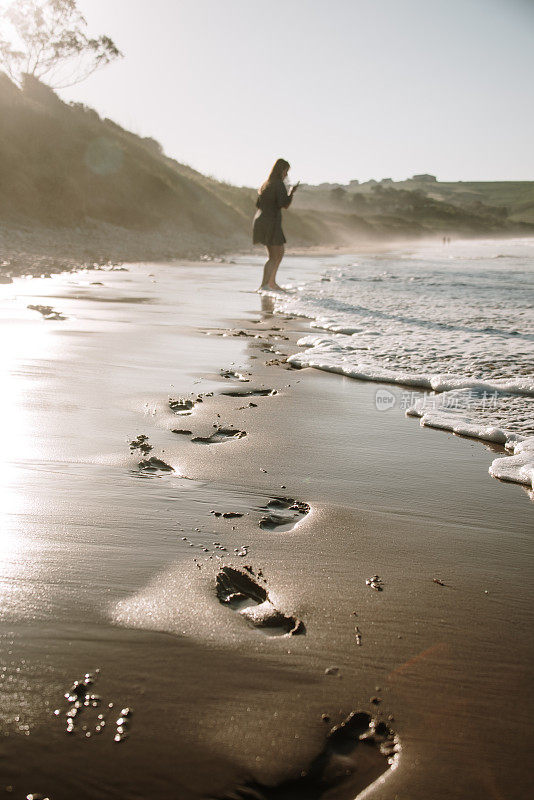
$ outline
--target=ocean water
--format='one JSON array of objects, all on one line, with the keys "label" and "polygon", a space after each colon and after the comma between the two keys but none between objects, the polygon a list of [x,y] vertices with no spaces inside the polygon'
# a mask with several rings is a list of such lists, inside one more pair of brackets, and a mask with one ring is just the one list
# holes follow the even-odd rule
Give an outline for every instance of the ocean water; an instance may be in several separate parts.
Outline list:
[{"label": "ocean water", "polygon": [[289,358],[292,363],[340,373],[354,378],[392,383],[416,389],[413,402],[407,404],[406,414],[422,418],[420,423],[503,444],[514,456],[496,459],[489,470],[494,476],[532,486],[534,479],[534,238],[524,239],[462,241],[417,246],[413,249],[352,257],[340,256],[318,276],[302,285],[289,286],[290,293],[277,301],[277,310],[310,318],[313,333],[298,340],[300,350]]}]

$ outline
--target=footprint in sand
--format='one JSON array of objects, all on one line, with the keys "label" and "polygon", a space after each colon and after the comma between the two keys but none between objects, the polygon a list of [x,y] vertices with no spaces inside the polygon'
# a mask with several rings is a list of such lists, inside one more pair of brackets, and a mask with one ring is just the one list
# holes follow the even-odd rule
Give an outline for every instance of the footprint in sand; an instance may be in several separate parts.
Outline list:
[{"label": "footprint in sand", "polygon": [[374,719],[368,713],[354,712],[339,725],[333,727],[329,733],[324,747],[308,767],[299,773],[298,777],[290,778],[274,786],[265,785],[252,781],[244,783],[234,791],[224,796],[224,800],[318,800],[329,795],[335,789],[335,797],[341,800],[352,800],[394,765],[400,747],[397,737],[385,723]]},{"label": "footprint in sand", "polygon": [[264,396],[273,396],[279,394],[275,389],[261,388],[234,388],[223,390],[219,394],[232,397]]},{"label": "footprint in sand", "polygon": [[[210,435],[205,437],[195,436],[191,438],[191,442],[199,444],[215,444],[224,442],[230,440],[240,439],[247,435],[245,431],[231,428],[217,427],[215,431]],[[172,432],[181,435],[190,435],[193,433],[189,430],[183,429],[173,429]]]},{"label": "footprint in sand", "polygon": [[[125,707],[119,712],[114,710],[114,702],[104,703],[100,695],[92,693],[93,687],[101,669],[97,669],[95,673],[86,673],[84,677],[79,680],[75,680],[68,691],[64,694],[67,704],[66,710],[60,708],[54,709],[54,715],[66,723],[65,732],[72,736],[77,736],[85,740],[95,735],[111,734],[116,743],[124,741],[129,736],[133,710],[129,707]],[[26,795],[37,799],[45,796],[40,794]]]},{"label": "footprint in sand", "polygon": [[213,434],[207,437],[202,437],[196,436],[191,439],[191,442],[203,444],[214,444],[233,439],[240,439],[247,435],[245,431],[230,428],[218,427]]},{"label": "footprint in sand", "polygon": [[220,370],[221,377],[228,379],[235,379],[242,382],[249,382],[250,378],[245,375],[234,370]]},{"label": "footprint in sand", "polygon": [[303,622],[295,617],[283,614],[270,601],[267,590],[256,581],[252,574],[226,566],[222,568],[217,577],[216,586],[216,591],[219,601],[237,612],[251,625],[258,628],[271,635],[293,635],[305,633],[305,627]]},{"label": "footprint in sand", "polygon": [[40,305],[29,305],[26,307],[30,310],[38,311],[42,315],[44,319],[49,320],[64,320],[67,318],[59,312],[55,311],[52,307],[48,306]]},{"label": "footprint in sand", "polygon": [[284,497],[278,497],[269,501],[261,510],[268,513],[260,520],[259,527],[265,530],[290,531],[310,512],[310,507],[307,503]]},{"label": "footprint in sand", "polygon": [[168,404],[170,409],[177,415],[190,415],[194,407],[195,403],[193,400],[186,398],[180,398],[176,399],[170,399]]},{"label": "footprint in sand", "polygon": [[136,449],[140,450],[144,454],[142,455],[146,455],[154,448],[150,444],[147,435],[141,434],[134,439],[130,442],[130,449],[132,452]]},{"label": "footprint in sand", "polygon": [[174,472],[173,467],[157,457],[152,456],[150,458],[140,461],[138,465],[139,471],[143,476],[155,476],[164,473]]}]

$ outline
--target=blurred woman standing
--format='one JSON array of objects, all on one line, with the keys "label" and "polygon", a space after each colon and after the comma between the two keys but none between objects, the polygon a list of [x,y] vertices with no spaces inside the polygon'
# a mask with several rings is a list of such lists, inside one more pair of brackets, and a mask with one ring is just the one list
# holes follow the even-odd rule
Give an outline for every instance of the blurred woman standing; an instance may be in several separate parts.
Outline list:
[{"label": "blurred woman standing", "polygon": [[275,163],[267,179],[258,192],[256,203],[257,210],[253,224],[253,244],[262,244],[266,246],[268,253],[268,259],[264,267],[263,277],[260,290],[285,291],[275,282],[276,274],[284,254],[284,245],[286,241],[282,228],[282,208],[288,208],[299,184],[294,185],[288,194],[284,181],[291,165],[285,160],[280,158]]}]

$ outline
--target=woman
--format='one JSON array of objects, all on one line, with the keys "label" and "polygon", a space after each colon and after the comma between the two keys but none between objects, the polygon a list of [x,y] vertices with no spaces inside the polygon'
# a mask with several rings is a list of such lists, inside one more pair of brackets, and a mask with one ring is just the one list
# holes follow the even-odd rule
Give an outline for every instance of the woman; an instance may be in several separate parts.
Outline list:
[{"label": "woman", "polygon": [[285,160],[280,158],[275,163],[268,178],[258,192],[256,203],[257,210],[253,225],[253,244],[264,244],[267,248],[269,257],[264,267],[263,277],[260,290],[284,291],[275,281],[276,274],[284,254],[284,245],[286,241],[281,224],[281,209],[289,207],[295,192],[298,187],[298,182],[288,194],[284,182],[291,165]]}]

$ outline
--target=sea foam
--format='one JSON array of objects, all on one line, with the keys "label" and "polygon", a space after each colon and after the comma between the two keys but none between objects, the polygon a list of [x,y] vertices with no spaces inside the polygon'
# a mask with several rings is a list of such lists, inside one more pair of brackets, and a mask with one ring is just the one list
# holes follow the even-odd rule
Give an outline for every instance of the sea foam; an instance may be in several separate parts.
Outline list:
[{"label": "sea foam", "polygon": [[530,437],[525,440],[513,443],[511,448],[513,455],[495,459],[489,469],[491,475],[502,480],[520,483],[534,488],[534,437]]}]

